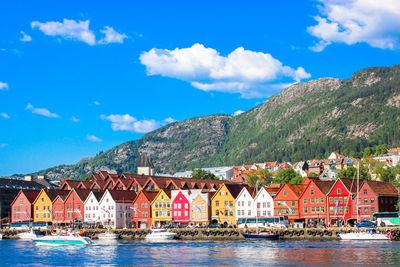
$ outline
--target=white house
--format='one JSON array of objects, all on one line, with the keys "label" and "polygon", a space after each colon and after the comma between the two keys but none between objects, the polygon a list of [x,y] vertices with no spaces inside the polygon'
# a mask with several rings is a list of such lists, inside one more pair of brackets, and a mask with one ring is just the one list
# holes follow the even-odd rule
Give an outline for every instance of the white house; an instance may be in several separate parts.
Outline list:
[{"label": "white house", "polygon": [[235,200],[235,206],[236,222],[241,218],[248,218],[255,217],[255,213],[254,212],[255,208],[254,206],[255,188],[247,187],[243,187],[241,191]]},{"label": "white house", "polygon": [[132,220],[132,212],[130,208],[137,194],[133,191],[117,190],[109,190],[107,189],[99,202],[100,220],[104,227],[118,228],[122,228],[127,227]]},{"label": "white house", "polygon": [[84,220],[86,224],[88,224],[92,226],[94,226],[99,222],[101,221],[101,215],[99,207],[99,202],[104,194],[104,192],[94,192],[92,191],[86,199],[84,203],[84,205],[85,213],[84,211],[85,216]]},{"label": "white house", "polygon": [[254,213],[257,212],[257,216],[260,217],[269,217],[273,216],[274,212],[274,204],[272,196],[270,195],[264,187],[261,187],[258,191],[257,195],[255,196],[254,200],[255,206]]}]

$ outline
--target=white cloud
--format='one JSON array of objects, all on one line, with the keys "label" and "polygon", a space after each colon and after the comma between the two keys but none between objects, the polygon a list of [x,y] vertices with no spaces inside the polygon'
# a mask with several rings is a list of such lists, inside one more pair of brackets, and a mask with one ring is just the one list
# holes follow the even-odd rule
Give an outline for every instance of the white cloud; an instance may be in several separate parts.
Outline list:
[{"label": "white cloud", "polygon": [[111,127],[114,131],[129,131],[137,133],[146,133],[154,130],[167,124],[176,121],[170,117],[160,122],[155,120],[138,120],[130,115],[128,114],[122,115],[116,114],[112,114],[108,116],[105,115],[101,115],[100,118],[112,122]]},{"label": "white cloud", "polygon": [[10,118],[8,114],[6,113],[0,113],[0,116],[6,119],[9,119]]},{"label": "white cloud", "polygon": [[106,36],[102,39],[97,42],[101,44],[118,43],[123,43],[123,40],[128,37],[127,36],[126,34],[121,34],[117,32],[111,27],[105,26],[105,29],[103,30],[99,30]]},{"label": "white cloud", "polygon": [[76,123],[80,121],[79,119],[74,116],[72,116],[71,118],[71,122],[72,121]]},{"label": "white cloud", "polygon": [[101,142],[103,141],[99,138],[93,135],[87,134],[86,139],[94,142]]},{"label": "white cloud", "polygon": [[8,144],[3,144],[5,143],[1,144],[0,143],[0,148],[3,148],[8,146]]},{"label": "white cloud", "polygon": [[48,117],[54,118],[58,118],[60,116],[56,115],[58,114],[52,113],[48,110],[44,108],[36,108],[32,105],[30,104],[29,103],[25,109],[28,110],[30,110],[32,113],[42,115]]},{"label": "white cloud", "polygon": [[246,111],[238,110],[234,112],[233,116],[237,116],[245,112]]},{"label": "white cloud", "polygon": [[169,123],[167,124],[172,123],[178,121],[172,118],[173,117],[169,117],[165,119],[164,122]]},{"label": "white cloud", "polygon": [[307,32],[321,40],[309,49],[319,52],[327,46],[335,42],[350,45],[363,42],[367,43],[373,47],[385,49],[395,49],[399,48],[400,25],[400,1],[396,0],[324,0],[318,0],[323,5],[319,8],[320,14],[314,17],[318,24],[307,28]]},{"label": "white cloud", "polygon": [[100,102],[96,101],[94,101],[95,106],[96,105],[100,105]]},{"label": "white cloud", "polygon": [[98,44],[123,43],[123,40],[128,37],[124,34],[121,34],[115,31],[112,27],[106,26],[104,30],[99,31],[106,36],[97,42],[95,33],[89,29],[90,20],[82,21],[78,21],[65,19],[61,22],[56,21],[42,22],[34,21],[30,24],[32,28],[38,28],[45,34],[51,36],[60,36],[65,39],[76,40],[84,42],[92,46]]},{"label": "white cloud", "polygon": [[221,56],[217,50],[205,47],[201,44],[195,44],[189,48],[177,48],[173,50],[154,48],[147,52],[143,52],[140,57],[141,63],[145,65],[147,70],[147,75],[160,75],[179,79],[190,82],[192,86],[204,91],[216,91],[232,93],[239,93],[244,97],[263,97],[270,94],[270,89],[278,83],[283,81],[287,82],[288,80],[297,82],[312,77],[301,67],[295,69],[284,65],[270,54],[246,50],[242,47],[237,48],[227,56]]},{"label": "white cloud", "polygon": [[24,31],[19,32],[23,35],[20,39],[20,41],[24,42],[28,42],[32,41],[32,40],[31,36],[27,35]]},{"label": "white cloud", "polygon": [[0,90],[4,90],[8,89],[8,84],[3,82],[0,82]]}]

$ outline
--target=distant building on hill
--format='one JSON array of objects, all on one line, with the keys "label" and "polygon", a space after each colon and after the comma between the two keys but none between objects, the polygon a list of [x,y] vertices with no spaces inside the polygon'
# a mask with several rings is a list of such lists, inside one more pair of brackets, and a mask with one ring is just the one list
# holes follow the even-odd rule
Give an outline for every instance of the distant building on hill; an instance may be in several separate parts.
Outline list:
[{"label": "distant building on hill", "polygon": [[155,168],[153,163],[149,155],[145,154],[142,154],[140,158],[139,164],[137,170],[137,174],[141,175],[141,174],[145,175],[149,175],[151,176],[155,175]]},{"label": "distant building on hill", "polygon": [[[230,181],[234,173],[233,167],[225,166],[224,167],[220,167],[202,168],[199,169],[203,169],[201,170],[209,172],[216,176],[219,180],[225,180]],[[178,177],[191,178],[192,176],[192,171],[186,171],[182,172],[178,172],[173,175],[174,177]]]}]

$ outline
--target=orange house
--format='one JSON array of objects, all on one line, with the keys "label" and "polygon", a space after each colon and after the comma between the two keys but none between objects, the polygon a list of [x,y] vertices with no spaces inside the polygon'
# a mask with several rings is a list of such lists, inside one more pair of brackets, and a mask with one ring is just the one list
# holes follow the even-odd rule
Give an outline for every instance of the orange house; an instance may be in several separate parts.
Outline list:
[{"label": "orange house", "polygon": [[296,221],[300,220],[299,201],[300,197],[307,186],[308,185],[302,184],[291,184],[285,183],[280,189],[277,193],[274,200],[274,216],[287,216],[290,221]]}]

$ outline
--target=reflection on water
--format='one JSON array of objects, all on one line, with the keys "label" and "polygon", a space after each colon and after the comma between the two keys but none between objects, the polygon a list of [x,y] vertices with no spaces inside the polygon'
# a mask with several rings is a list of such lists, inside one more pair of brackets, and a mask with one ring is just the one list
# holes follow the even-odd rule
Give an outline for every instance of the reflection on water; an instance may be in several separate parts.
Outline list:
[{"label": "reflection on water", "polygon": [[133,265],[240,265],[248,266],[253,265],[332,265],[375,265],[379,264],[394,265],[400,263],[400,242],[390,241],[351,241],[347,242],[339,241],[261,241],[213,242],[205,241],[201,242],[177,241],[154,243],[138,241],[95,241],[93,245],[87,246],[36,246],[33,242],[2,240],[0,244],[0,257],[2,266],[60,265],[64,266]]}]

